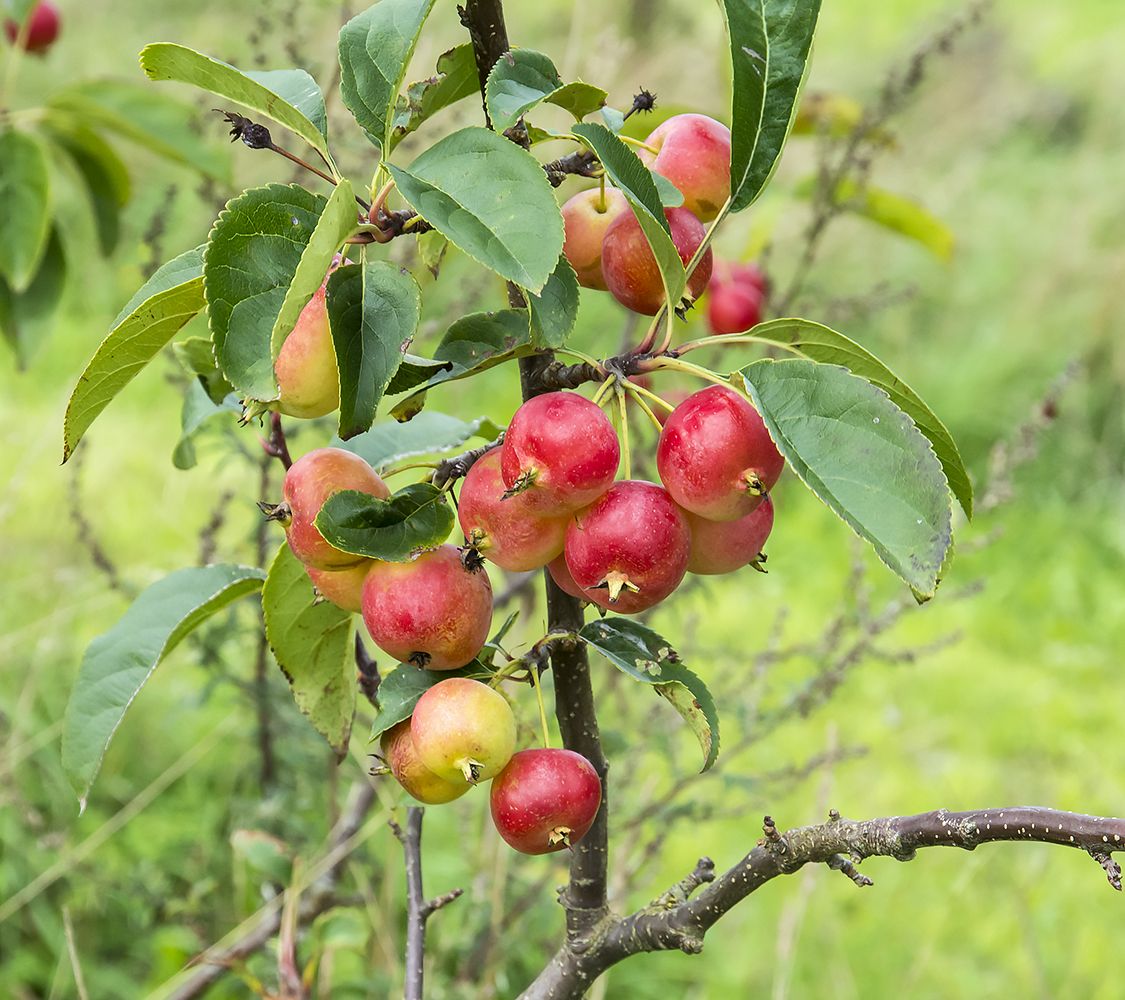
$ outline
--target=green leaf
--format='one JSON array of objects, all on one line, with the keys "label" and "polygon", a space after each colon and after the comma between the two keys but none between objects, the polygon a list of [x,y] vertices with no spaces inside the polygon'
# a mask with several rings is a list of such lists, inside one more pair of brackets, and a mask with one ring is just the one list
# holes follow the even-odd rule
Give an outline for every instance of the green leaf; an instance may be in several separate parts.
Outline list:
[{"label": "green leaf", "polygon": [[630,204],[654,254],[661,273],[667,300],[676,305],[682,297],[687,282],[686,271],[670,235],[670,229],[653,176],[631,149],[606,127],[595,123],[584,123],[573,126],[572,131],[586,142],[602,162],[606,174],[616,187],[620,189]]},{"label": "green leaf", "polygon": [[272,564],[262,592],[262,605],[267,639],[278,663],[289,683],[298,707],[341,759],[346,754],[354,715],[356,698],[355,668],[352,662],[353,648],[352,615],[327,601],[317,601],[313,586],[302,564],[283,542]]},{"label": "green leaf", "polygon": [[324,279],[333,255],[342,242],[345,216],[354,226],[354,209],[345,207],[350,195],[344,182],[334,190],[332,211],[325,200],[295,185],[270,185],[249,190],[229,202],[215,223],[205,252],[204,277],[210,326],[217,359],[226,377],[238,390],[255,399],[270,400],[278,396],[273,361],[303,308]]},{"label": "green leaf", "polygon": [[560,254],[557,266],[540,294],[527,293],[530,314],[531,344],[538,349],[562,348],[575,327],[578,314],[580,290],[576,275],[565,256]]},{"label": "green leaf", "polygon": [[215,360],[212,342],[208,337],[189,337],[172,345],[173,353],[187,374],[194,376],[202,386],[213,403],[221,403],[233,391],[233,387],[222,374]]},{"label": "green leaf", "polygon": [[783,147],[797,114],[799,97],[808,69],[810,52],[820,10],[819,0],[723,0],[731,51],[733,78],[731,125],[731,211],[738,212],[754,202],[776,170]]},{"label": "green leaf", "polygon": [[348,439],[370,428],[380,401],[403,359],[403,352],[417,331],[421,304],[420,289],[410,273],[383,261],[366,262],[341,268],[330,277],[327,292],[327,304],[340,379],[340,402],[339,437]]},{"label": "green leaf", "polygon": [[79,797],[82,809],[107,747],[124,714],[158,664],[195,628],[237,599],[260,590],[265,574],[257,568],[234,565],[216,565],[181,569],[144,590],[115,626],[108,632],[95,639],[87,649],[68,703],[63,724],[62,765]]},{"label": "green leaf", "polygon": [[108,255],[115,249],[119,236],[121,210],[127,203],[131,194],[131,182],[125,165],[112,146],[94,131],[74,122],[72,117],[49,113],[45,123],[48,133],[74,164],[89,197],[99,242],[103,253]]},{"label": "green leaf", "polygon": [[3,237],[0,241],[0,275],[16,293],[24,292],[33,280],[45,251],[50,230],[51,206],[48,158],[42,142],[30,134],[8,128],[0,132],[0,205],[4,206]]},{"label": "green leaf", "polygon": [[490,420],[483,417],[469,423],[443,413],[423,412],[408,423],[389,422],[375,425],[369,430],[346,441],[334,439],[330,446],[348,449],[361,457],[374,468],[381,469],[408,458],[435,454],[457,448],[473,437],[479,437],[486,441],[495,440],[501,429]]},{"label": "green leaf", "polygon": [[0,332],[11,347],[21,368],[25,367],[35,351],[51,333],[60,302],[65,291],[67,276],[67,261],[57,227],[53,229],[39,267],[30,285],[21,293],[14,292],[4,279],[0,278]]},{"label": "green leaf", "polygon": [[261,72],[246,72],[181,45],[170,43],[154,43],[145,47],[140,54],[141,67],[150,79],[186,83],[233,102],[290,130],[331,161],[326,136],[327,129],[324,98],[310,74],[298,69]]},{"label": "green leaf", "polygon": [[447,500],[449,496],[429,483],[416,483],[403,488],[385,500],[357,491],[347,490],[336,493],[326,501],[316,519],[315,525],[328,543],[345,552],[395,562],[407,561],[419,550],[432,548],[446,541],[454,525],[455,515]]},{"label": "green leaf", "polygon": [[196,129],[196,110],[149,87],[115,80],[94,80],[76,84],[54,95],[48,102],[48,107],[74,115],[81,123],[89,127],[109,130],[169,160],[190,166],[204,174],[225,181],[230,174],[230,157],[223,148],[201,138]]},{"label": "green leaf", "polygon": [[618,617],[612,617],[588,623],[580,630],[579,636],[617,667],[635,679],[654,686],[655,690],[671,704],[687,723],[699,741],[704,757],[703,771],[707,771],[717,759],[719,748],[719,727],[717,711],[713,698],[703,681],[680,663],[678,654],[662,636],[638,622]]},{"label": "green leaf", "polygon": [[[832,199],[839,206],[884,228],[917,242],[946,263],[952,259],[955,242],[954,234],[944,223],[916,201],[868,184],[860,185],[849,178],[838,183]],[[794,190],[798,197],[810,198],[817,189],[818,177],[806,177]]]},{"label": "green leaf", "polygon": [[434,375],[441,371],[448,371],[451,367],[451,363],[417,356],[408,353],[403,356],[402,362],[385,391],[385,395],[392,395],[410,390],[429,381]]},{"label": "green leaf", "polygon": [[242,416],[242,406],[236,394],[231,393],[219,402],[213,401],[201,380],[191,380],[187,388],[181,412],[181,436],[174,449],[172,459],[174,466],[182,471],[192,468],[196,465],[195,437],[217,416]]},{"label": "green leaf", "polygon": [[540,164],[526,151],[486,128],[470,127],[452,133],[425,151],[406,169],[387,164],[402,197],[425,219],[461,250],[502,277],[539,293],[555,268],[563,243],[562,219],[554,193]]},{"label": "green leaf", "polygon": [[415,705],[426,690],[443,680],[453,677],[467,677],[485,681],[492,673],[477,660],[465,667],[449,671],[431,671],[419,668],[411,664],[402,664],[384,675],[377,692],[379,707],[372,725],[370,740],[375,741],[386,731],[411,716]]},{"label": "green leaf", "polygon": [[555,104],[572,113],[578,120],[604,106],[607,96],[605,91],[585,83],[565,84],[550,58],[543,53],[528,49],[515,49],[502,56],[492,68],[486,86],[486,100],[490,119],[494,128],[501,132],[512,127],[527,113],[544,101]]},{"label": "green leaf", "polygon": [[741,370],[747,390],[779,449],[800,479],[834,512],[873,546],[882,561],[924,600],[933,597],[952,534],[947,480],[930,444],[908,416],[880,388],[836,365],[796,359],[757,362]]},{"label": "green leaf", "polygon": [[185,324],[204,308],[201,247],[183,254],[161,267],[133,297],[115,321],[110,333],[98,348],[79,380],[70,398],[64,420],[64,462],[70,457],[82,436],[94,420],[123,388],[142,370]]},{"label": "green leaf", "polygon": [[479,85],[475,59],[471,44],[465,43],[445,52],[437,60],[435,76],[410,84],[404,95],[398,95],[389,144],[391,149],[433,115],[456,102],[477,93]]},{"label": "green leaf", "polygon": [[338,46],[341,71],[341,94],[344,103],[384,157],[390,146],[390,137],[395,117],[396,99],[423,24],[434,4],[434,0],[382,0],[343,25],[339,35]]},{"label": "green leaf", "polygon": [[669,180],[656,172],[649,170],[657,190],[661,205],[665,208],[671,208],[683,205],[684,199],[683,193]]},{"label": "green leaf", "polygon": [[955,441],[942,422],[907,384],[891,372],[879,359],[847,337],[823,325],[802,319],[775,319],[759,325],[751,331],[754,336],[793,346],[814,361],[842,366],[884,390],[895,404],[907,414],[930,442],[942,466],[952,492],[971,520],[973,504],[973,488]]}]

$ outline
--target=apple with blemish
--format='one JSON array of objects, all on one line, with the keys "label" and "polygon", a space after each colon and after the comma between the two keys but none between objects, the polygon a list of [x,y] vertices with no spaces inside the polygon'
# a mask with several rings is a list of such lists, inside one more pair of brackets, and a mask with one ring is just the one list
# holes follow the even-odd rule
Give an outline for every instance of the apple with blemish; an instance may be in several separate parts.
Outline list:
[{"label": "apple with blemish", "polygon": [[431,670],[452,670],[465,666],[477,656],[487,639],[492,615],[492,589],[486,572],[479,566],[468,569],[457,546],[445,544],[402,562],[375,562],[365,578],[362,596],[362,614],[369,634],[378,647],[395,659]]},{"label": "apple with blemish", "polygon": [[[622,305],[640,314],[655,315],[665,301],[665,290],[656,258],[633,211],[629,210],[622,213],[607,229],[603,245],[602,268],[608,289]],[[704,240],[705,230],[698,218],[688,209],[681,207],[665,209],[673,243],[683,264],[687,265]],[[689,280],[685,295],[692,300],[698,298],[707,287],[712,268],[712,250],[708,248]]]},{"label": "apple with blemish", "polygon": [[452,779],[440,777],[424,765],[417,753],[411,734],[411,720],[407,718],[383,733],[380,739],[382,756],[394,777],[404,790],[416,800],[425,804],[440,804],[455,800],[469,790],[471,784],[459,775]]},{"label": "apple with blemish", "polygon": [[495,776],[507,765],[515,749],[516,723],[511,707],[502,694],[480,681],[455,676],[442,681],[427,689],[418,700],[411,718],[411,736],[419,758],[426,767],[444,780],[456,783],[461,780],[475,784]]},{"label": "apple with blemish", "polygon": [[684,196],[684,207],[690,210],[703,222],[714,220],[730,195],[731,133],[725,125],[705,115],[689,113],[670,117],[655,129],[644,141],[645,146],[655,149],[655,153],[641,148],[639,155],[645,164],[675,185]]},{"label": "apple with blemish", "polygon": [[286,474],[283,487],[284,502],[280,520],[288,519],[287,536],[291,550],[303,563],[316,569],[331,570],[353,565],[362,561],[363,557],[336,549],[325,540],[315,525],[315,519],[326,501],[340,491],[355,490],[383,499],[390,497],[390,491],[378,474],[359,456],[340,448],[322,448],[310,452],[294,463]]},{"label": "apple with blemish", "polygon": [[628,204],[623,194],[616,189],[607,187],[604,192],[600,187],[580,192],[569,199],[561,208],[565,234],[563,252],[583,287],[605,291],[607,287],[602,269],[602,249],[606,231],[619,215],[628,210]]}]

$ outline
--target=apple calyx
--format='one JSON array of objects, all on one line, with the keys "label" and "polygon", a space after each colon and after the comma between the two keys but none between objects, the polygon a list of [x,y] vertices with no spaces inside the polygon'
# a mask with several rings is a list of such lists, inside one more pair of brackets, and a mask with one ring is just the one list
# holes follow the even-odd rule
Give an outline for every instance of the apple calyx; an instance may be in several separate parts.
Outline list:
[{"label": "apple calyx", "polygon": [[280,523],[284,527],[288,527],[292,521],[292,510],[290,506],[286,501],[279,504],[272,504],[265,501],[258,501],[257,505],[264,515],[267,521],[272,521]]},{"label": "apple calyx", "polygon": [[564,845],[569,849],[572,849],[570,838],[572,831],[571,827],[559,826],[551,830],[548,835],[548,844],[552,847],[560,843]]},{"label": "apple calyx", "polygon": [[640,593],[640,587],[630,581],[627,575],[618,571],[610,571],[604,580],[593,586],[593,590],[605,589],[609,591],[610,603],[616,603],[624,589],[634,593]]},{"label": "apple calyx", "polygon": [[423,651],[415,651],[409,656],[408,661],[413,665],[421,669],[425,669],[432,659],[431,654]]},{"label": "apple calyx", "polygon": [[483,569],[485,560],[482,554],[482,549],[487,548],[487,537],[478,529],[473,529],[466,545],[459,548],[462,566],[468,573],[476,573]]},{"label": "apple calyx", "polygon": [[767,560],[767,554],[759,552],[757,556],[748,563],[748,566],[763,575],[768,574],[768,570],[764,567]]},{"label": "apple calyx", "polygon": [[480,782],[484,768],[482,763],[471,758],[465,758],[455,763],[461,771],[466,781],[474,785]]},{"label": "apple calyx", "polygon": [[768,497],[768,489],[763,482],[756,470],[752,469],[747,469],[740,475],[739,480],[746,492],[753,496]]}]

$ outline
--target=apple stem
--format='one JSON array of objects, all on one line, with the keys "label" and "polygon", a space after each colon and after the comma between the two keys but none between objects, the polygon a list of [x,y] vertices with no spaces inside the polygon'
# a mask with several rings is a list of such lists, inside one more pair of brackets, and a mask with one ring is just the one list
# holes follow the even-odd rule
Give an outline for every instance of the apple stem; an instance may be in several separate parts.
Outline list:
[{"label": "apple stem", "polygon": [[654,155],[659,154],[659,149],[656,148],[630,136],[618,134],[618,137],[624,142],[637,148],[642,149]]},{"label": "apple stem", "polygon": [[529,670],[530,679],[536,695],[540,720],[543,747],[548,750],[551,746],[549,730],[538,667],[533,664]]},{"label": "apple stem", "polygon": [[627,381],[624,391],[630,394],[634,401],[646,415],[652,423],[658,434],[662,431],[663,427],[659,420],[655,415],[636,386]]},{"label": "apple stem", "polygon": [[802,358],[807,358],[806,354],[795,346],[769,338],[757,336],[747,333],[710,336],[687,342],[677,347],[675,352],[678,357],[687,352],[709,346],[725,344],[739,344],[760,343],[768,346],[780,348]]},{"label": "apple stem", "polygon": [[652,359],[654,369],[664,369],[683,372],[716,384],[730,387],[731,383],[728,378],[701,366],[681,360],[673,356],[657,356]]},{"label": "apple stem", "polygon": [[604,405],[604,399],[607,393],[617,378],[616,374],[610,374],[599,386],[594,395],[591,401],[596,405]]},{"label": "apple stem", "polygon": [[605,213],[608,207],[606,197],[606,176],[604,170],[599,177],[599,200],[596,206],[596,210],[600,213]]},{"label": "apple stem", "polygon": [[619,380],[614,387],[614,393],[618,406],[618,413],[620,418],[621,436],[621,446],[625,479],[631,480],[632,476],[628,413],[626,403],[626,393]]}]

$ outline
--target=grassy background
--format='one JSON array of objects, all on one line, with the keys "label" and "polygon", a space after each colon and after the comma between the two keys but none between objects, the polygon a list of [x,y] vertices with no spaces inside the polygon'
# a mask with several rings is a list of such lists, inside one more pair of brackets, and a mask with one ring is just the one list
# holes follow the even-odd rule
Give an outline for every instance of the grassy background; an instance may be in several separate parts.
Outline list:
[{"label": "grassy background", "polygon": [[[1110,0],[1028,5],[1007,1],[929,72],[912,104],[892,125],[899,145],[877,163],[875,181],[920,200],[957,234],[952,264],[859,220],[843,220],[829,236],[802,311],[815,318],[841,297],[866,296],[877,281],[914,290],[910,299],[839,323],[911,382],[952,428],[979,486],[988,480],[988,450],[1030,414],[1048,386],[1073,360],[1083,363],[1034,459],[1018,470],[1013,500],[958,532],[959,555],[938,600],[903,619],[883,647],[916,649],[956,633],[960,641],[914,664],[862,663],[828,706],[783,727],[698,784],[697,804],[619,903],[642,902],[688,870],[701,850],[727,864],[755,840],[762,811],[792,825],[816,819],[830,804],[851,816],[1022,802],[1119,815],[1125,795],[1118,684],[1125,639],[1124,332],[1116,297],[1125,280],[1125,198],[1119,176],[1125,66],[1117,57],[1125,16]],[[91,996],[140,996],[256,906],[252,877],[226,846],[231,829],[265,828],[307,854],[315,849],[333,791],[327,754],[288,703],[283,678],[273,678],[283,776],[272,796],[259,794],[253,716],[241,684],[251,676],[251,651],[233,635],[223,640],[223,667],[205,666],[190,645],[169,658],[119,730],[87,813],[79,819],[58,763],[59,718],[84,647],[125,609],[75,538],[73,474],[58,467],[61,415],[75,378],[148,260],[140,239],[166,201],[165,257],[202,240],[213,216],[187,176],[137,155],[138,192],[120,254],[107,266],[91,261],[55,332],[24,375],[0,364],[0,542],[7,582],[0,620],[0,901],[55,865],[61,877],[0,926],[0,994],[75,996],[61,920],[67,908]],[[767,887],[713,931],[702,959],[670,954],[637,959],[607,977],[609,997],[751,995],[838,997],[1077,996],[1108,999],[1120,993],[1108,971],[1122,904],[1083,855],[1023,844],[973,853],[929,852],[908,866],[872,861],[870,891],[818,870]],[[257,473],[211,441],[194,472],[178,473],[168,461],[179,430],[179,403],[158,363],[114,403],[89,434],[78,503],[131,588],[191,561],[218,488],[235,490],[219,557],[246,556]],[[768,577],[707,583],[653,618],[728,705],[780,704],[816,667],[798,658],[752,684],[752,663],[784,607],[784,642],[812,641],[836,615],[853,613],[848,584],[856,550],[843,527],[791,480],[780,492]],[[603,84],[620,104],[642,83],[668,101],[722,114],[725,88],[718,13],[683,2],[534,4],[513,0],[508,19],[513,38],[553,53],[563,73]],[[23,77],[22,100],[86,75],[138,76],[133,56],[147,40],[177,40],[239,63],[258,32],[274,66],[287,65],[290,31],[321,81],[329,79],[337,5],[203,2],[174,9],[126,0],[70,8],[63,43]],[[872,100],[886,70],[948,19],[945,2],[826,3],[810,87]],[[393,995],[399,942],[397,843],[377,824],[352,875],[368,906],[363,958],[341,949],[334,996]],[[480,906],[499,876],[533,881],[559,861],[505,857],[488,831],[480,795],[427,817],[428,888],[470,885]],[[621,812],[696,765],[689,738],[663,713],[669,736],[652,747],[647,707],[621,710],[600,673]],[[793,143],[774,188],[752,218],[775,220],[772,271],[784,281],[793,265],[806,208],[786,193],[816,164],[812,142]],[[511,371],[500,369],[431,405],[505,422],[516,400]],[[452,910],[434,919],[434,996],[469,996],[451,977],[467,945],[466,918]],[[430,339],[465,296],[499,291],[454,261],[426,299]],[[839,744],[868,751],[798,784],[759,786],[751,781]],[[581,337],[594,351],[615,347],[622,316],[603,300],[584,306]],[[511,996],[542,955],[513,945],[480,995]],[[172,779],[146,809],[91,851],[89,837],[171,768]],[[440,9],[416,57],[421,76],[441,49],[460,40],[454,17]],[[234,152],[239,185],[285,175],[240,147]],[[863,556],[876,606],[902,595],[875,561]],[[516,938],[556,929],[551,889]],[[731,224],[720,245],[734,255],[750,240],[751,219]],[[731,711],[723,735],[731,745],[744,736],[749,712]],[[343,160],[358,180],[367,176],[362,147],[349,144]],[[365,750],[361,732],[346,768],[355,772]],[[247,995],[233,978],[213,995]],[[300,451],[320,442],[311,431],[296,438]],[[979,580],[980,595],[953,599]]]}]

